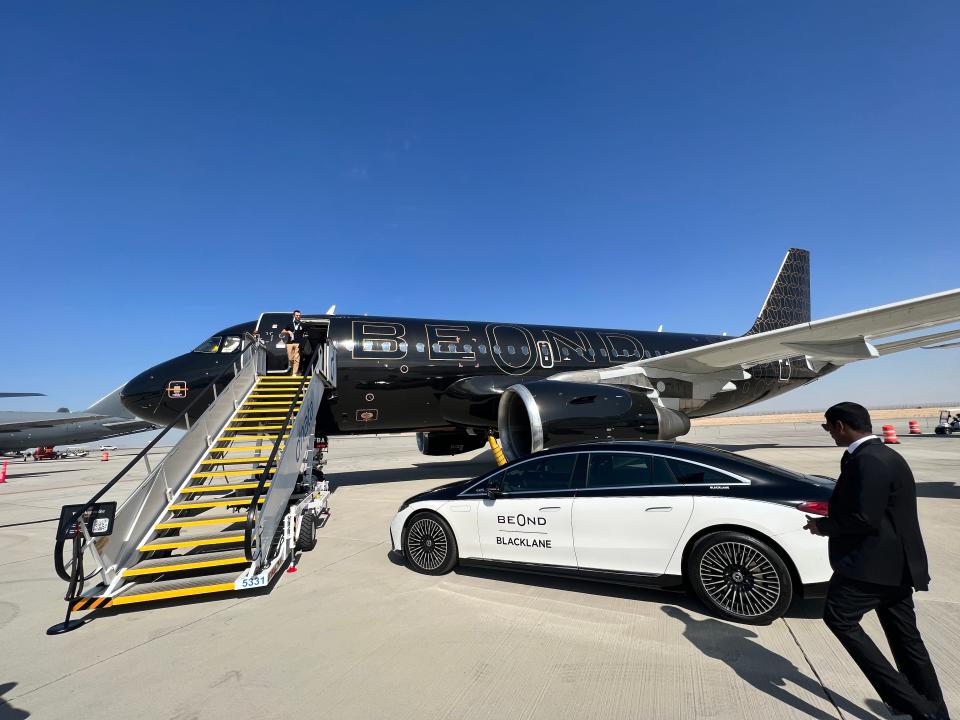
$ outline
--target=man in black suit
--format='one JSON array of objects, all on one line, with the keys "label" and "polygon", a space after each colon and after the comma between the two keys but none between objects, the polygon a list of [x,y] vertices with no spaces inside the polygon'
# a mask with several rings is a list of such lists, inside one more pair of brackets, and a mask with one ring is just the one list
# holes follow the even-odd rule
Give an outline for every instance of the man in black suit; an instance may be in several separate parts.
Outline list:
[{"label": "man in black suit", "polygon": [[[895,712],[907,714],[916,719],[947,720],[948,713],[934,669],[918,629],[912,597],[913,589],[928,590],[929,579],[926,556],[917,514],[915,481],[905,460],[873,434],[869,412],[860,405],[844,401],[826,410],[824,426],[838,446],[848,447],[841,461],[841,472],[830,500],[827,518],[811,518],[805,527],[812,533],[829,537],[829,558],[834,572],[829,585],[824,613],[825,622],[870,681],[882,700]],[[895,670],[859,624],[864,614],[875,609],[897,666]]]}]

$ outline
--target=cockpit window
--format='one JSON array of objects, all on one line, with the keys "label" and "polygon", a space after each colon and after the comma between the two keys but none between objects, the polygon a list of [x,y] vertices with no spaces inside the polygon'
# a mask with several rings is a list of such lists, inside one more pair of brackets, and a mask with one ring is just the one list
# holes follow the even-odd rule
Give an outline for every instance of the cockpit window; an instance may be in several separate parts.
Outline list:
[{"label": "cockpit window", "polygon": [[237,336],[227,336],[224,340],[223,345],[219,352],[226,353],[231,353],[235,352],[240,348],[241,342],[241,338]]},{"label": "cockpit window", "polygon": [[220,349],[222,337],[220,336],[213,336],[206,340],[193,350],[193,352],[206,353],[216,353]]}]

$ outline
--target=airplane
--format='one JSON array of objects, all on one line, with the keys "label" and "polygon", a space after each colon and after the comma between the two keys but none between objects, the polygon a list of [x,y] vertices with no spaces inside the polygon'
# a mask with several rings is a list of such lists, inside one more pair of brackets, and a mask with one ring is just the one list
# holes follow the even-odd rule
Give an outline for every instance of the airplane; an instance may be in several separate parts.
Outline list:
[{"label": "airplane", "polygon": [[[960,289],[811,322],[809,251],[793,248],[787,252],[754,325],[742,336],[652,332],[507,323],[344,315],[303,317],[312,345],[327,355],[334,387],[324,398],[316,419],[316,436],[416,431],[419,450],[426,455],[449,455],[481,448],[490,436],[498,437],[508,460],[556,445],[599,440],[666,440],[687,434],[692,419],[735,410],[808,384],[850,363],[960,337],[960,329],[879,344],[876,340],[960,321]],[[121,402],[133,413],[162,425],[171,422],[227,364],[236,361],[246,334],[255,332],[266,346],[268,375],[290,371],[278,333],[290,320],[290,313],[263,313],[259,319],[220,330],[193,351],[157,365],[130,380],[120,391]]]},{"label": "airplane", "polygon": [[[33,448],[84,443],[158,428],[154,422],[142,420],[130,414],[121,403],[118,388],[81,412],[70,412],[66,407],[54,412],[36,412],[0,411],[0,453],[15,452]],[[16,396],[26,394],[10,394]]]}]

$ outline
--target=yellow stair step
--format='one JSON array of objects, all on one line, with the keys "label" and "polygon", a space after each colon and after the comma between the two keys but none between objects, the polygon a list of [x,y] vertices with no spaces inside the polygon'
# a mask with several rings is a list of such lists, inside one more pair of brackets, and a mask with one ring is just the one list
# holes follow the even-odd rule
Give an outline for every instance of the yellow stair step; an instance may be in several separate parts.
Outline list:
[{"label": "yellow stair step", "polygon": [[[256,482],[227,484],[207,485],[192,486],[187,487],[180,491],[180,494],[187,494],[204,493],[237,490],[245,490],[256,489],[259,485],[259,481]],[[271,485],[269,481],[264,484],[265,488]]]},{"label": "yellow stair step", "polygon": [[[280,406],[289,407],[291,403],[287,402],[263,401],[246,402],[241,409],[241,412],[246,410],[246,408],[256,406]],[[267,412],[270,410],[257,410],[257,412]],[[296,405],[302,405],[299,401]]]},{"label": "yellow stair step", "polygon": [[[262,463],[267,461],[269,455],[265,455],[260,457],[228,458],[210,458],[202,460],[200,464],[205,465],[236,464],[253,463]],[[263,449],[269,450],[269,447]]]},{"label": "yellow stair step", "polygon": [[[213,471],[205,471],[191,474],[191,478],[217,477],[230,476],[249,476],[258,472],[256,469],[250,469],[246,470]],[[277,472],[275,467],[269,470],[270,474]]]},{"label": "yellow stair step", "polygon": [[[238,435],[230,437],[223,437],[219,438],[214,442],[219,443],[227,443],[237,441],[259,440],[261,439],[272,440],[276,441],[277,435],[261,434],[256,435]],[[212,450],[218,452],[231,449],[232,448],[215,448]],[[285,439],[289,438],[289,434],[284,434],[283,437]],[[241,428],[242,429],[253,430],[256,428]]]},{"label": "yellow stair step", "polygon": [[[263,417],[234,417],[232,422],[259,422],[270,421],[287,420],[287,415],[270,415]],[[274,410],[270,410],[268,411],[259,411],[262,412],[269,412],[274,413],[278,411]]]},{"label": "yellow stair step", "polygon": [[131,577],[225,566],[236,565],[245,565],[249,563],[242,552],[232,551],[226,551],[222,553],[212,553],[187,556],[180,558],[165,558],[145,561],[124,570],[121,574],[125,577]]},{"label": "yellow stair step", "polygon": [[245,539],[244,532],[236,534],[226,534],[214,537],[198,537],[187,539],[181,539],[175,536],[170,538],[159,538],[137,548],[141,552],[147,552],[172,549],[242,543]]},{"label": "yellow stair step", "polygon": [[[241,446],[217,448],[213,448],[211,452],[221,453],[244,452],[255,451],[260,450],[268,453],[272,446],[272,445],[265,444],[261,446]],[[281,443],[280,447],[283,448],[286,443]],[[275,436],[270,438],[275,440]]]},{"label": "yellow stair step", "polygon": [[[248,431],[261,429],[264,430],[272,430],[291,429],[292,423],[285,426],[275,425],[270,425],[258,427],[242,426],[229,426],[225,429],[228,431]],[[284,435],[285,438],[290,436],[288,435]]]},{"label": "yellow stair step", "polygon": [[[181,502],[171,505],[169,509],[173,511],[184,510],[205,509],[219,507],[245,507],[251,505],[252,496],[246,497],[221,499],[197,502]],[[265,500],[264,495],[258,499],[258,504],[262,504]]]},{"label": "yellow stair step", "polygon": [[204,517],[192,518],[173,518],[167,521],[159,523],[155,527],[156,530],[160,530],[217,525],[228,525],[245,521],[245,516],[235,513],[227,515],[203,518]]}]

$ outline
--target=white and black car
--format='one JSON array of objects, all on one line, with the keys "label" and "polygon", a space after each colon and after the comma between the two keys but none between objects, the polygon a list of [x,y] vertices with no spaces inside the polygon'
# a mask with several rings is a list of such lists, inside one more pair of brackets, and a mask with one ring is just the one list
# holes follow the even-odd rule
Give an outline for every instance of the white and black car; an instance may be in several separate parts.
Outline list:
[{"label": "white and black car", "polygon": [[683,443],[623,442],[559,447],[515,462],[474,479],[453,483],[412,497],[403,503],[390,526],[392,545],[412,569],[427,574],[446,574],[459,563],[573,576],[648,587],[691,588],[714,613],[741,622],[765,623],[782,615],[797,592],[808,598],[822,595],[831,574],[826,539],[803,530],[807,515],[825,515],[833,480],[804,475],[716,449]]}]

